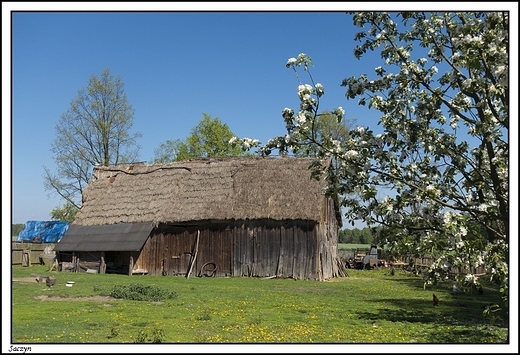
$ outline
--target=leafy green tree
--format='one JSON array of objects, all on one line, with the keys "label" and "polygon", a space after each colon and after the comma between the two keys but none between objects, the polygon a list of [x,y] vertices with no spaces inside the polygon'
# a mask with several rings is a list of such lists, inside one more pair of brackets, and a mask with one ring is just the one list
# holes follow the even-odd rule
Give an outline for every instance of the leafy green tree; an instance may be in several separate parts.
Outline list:
[{"label": "leafy green tree", "polygon": [[187,156],[187,146],[185,142],[179,139],[173,140],[167,140],[165,143],[161,143],[159,147],[155,151],[154,163],[163,163],[170,162],[178,160],[183,160],[179,157]]},{"label": "leafy green tree", "polygon": [[135,141],[142,135],[138,132],[131,135],[130,131],[133,125],[134,111],[127,99],[121,77],[114,78],[109,69],[105,69],[99,78],[92,74],[87,87],[79,90],[77,97],[70,103],[70,107],[61,117],[55,128],[56,135],[51,148],[57,168],[55,174],[48,168],[44,166],[44,185],[46,190],[56,193],[65,200],[65,205],[57,208],[51,213],[52,217],[57,216],[72,216],[74,212],[70,209],[80,209],[82,194],[88,183],[95,165],[108,165],[132,162],[137,159],[139,148]]},{"label": "leafy green tree", "polygon": [[51,218],[55,220],[62,221],[72,222],[74,219],[78,210],[76,206],[71,203],[67,201],[64,205],[56,207],[52,210],[50,214]]},{"label": "leafy green tree", "polygon": [[212,118],[208,113],[203,113],[203,117],[195,127],[191,130],[190,134],[185,141],[179,140],[169,140],[159,146],[155,151],[155,155],[154,162],[158,163],[184,160],[192,158],[205,157],[214,157],[237,156],[244,155],[243,150],[238,147],[233,146],[228,142],[234,135],[227,124],[221,122],[219,118]]},{"label": "leafy green tree", "polygon": [[[346,209],[346,218],[352,222],[360,219],[370,226],[383,226],[379,230],[392,252],[398,255],[433,255],[436,261],[430,266],[428,284],[449,277],[453,268],[471,270],[455,276],[458,283],[479,284],[478,278],[470,271],[483,265],[491,278],[499,284],[505,301],[508,295],[509,237],[509,76],[509,13],[499,12],[408,12],[398,13],[358,12],[351,14],[355,25],[365,29],[354,36],[362,43],[353,52],[358,59],[368,52],[380,49],[382,63],[374,69],[375,78],[365,74],[343,80],[347,97],[380,112],[381,133],[377,134],[369,127],[359,127],[351,131],[348,141],[322,140],[317,158],[335,157],[343,163],[339,175],[333,176],[324,171],[333,182],[329,194],[344,196],[342,204]],[[283,116],[290,134],[272,139],[259,150],[267,155],[279,145],[279,150],[301,149],[301,145],[313,140],[312,126],[317,116],[319,100],[323,93],[322,85],[314,84],[311,76],[311,84],[299,85],[300,109],[296,114],[290,109],[284,109]],[[302,53],[296,58],[289,58],[287,66],[309,71],[310,58]],[[316,174],[321,173],[322,165],[319,161],[312,165]],[[339,107],[335,112],[340,120],[345,112]],[[237,142],[253,143],[248,138]]]},{"label": "leafy green tree", "polygon": [[[317,114],[313,125],[309,133],[310,137],[305,144],[300,145],[299,148],[292,151],[295,156],[316,156],[321,149],[320,145],[322,141],[329,139],[337,140],[344,143],[349,137],[349,131],[353,126],[355,119],[347,121],[346,119],[339,121],[337,117],[333,112],[325,111],[322,113]],[[303,135],[301,139],[306,139]]]},{"label": "leafy green tree", "polygon": [[341,229],[338,232],[338,243],[346,243],[346,237],[345,230]]},{"label": "leafy green tree", "polygon": [[360,243],[359,233],[357,233],[358,228],[353,228],[355,229],[345,229],[345,239],[346,239],[345,243],[356,244],[360,244],[361,242]]}]

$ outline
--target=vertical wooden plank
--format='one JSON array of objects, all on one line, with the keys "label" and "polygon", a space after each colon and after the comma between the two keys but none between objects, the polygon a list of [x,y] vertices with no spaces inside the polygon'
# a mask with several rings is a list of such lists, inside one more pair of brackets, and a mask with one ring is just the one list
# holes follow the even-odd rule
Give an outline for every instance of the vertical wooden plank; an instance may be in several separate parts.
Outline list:
[{"label": "vertical wooden plank", "polygon": [[178,271],[181,272],[185,272],[187,269],[189,261],[190,255],[185,253],[190,249],[188,249],[189,241],[189,234],[187,230],[183,230],[181,235],[180,248],[182,255],[180,266],[182,268]]},{"label": "vertical wooden plank", "polygon": [[303,279],[306,272],[308,262],[307,245],[307,233],[304,228],[304,223],[302,220],[298,229],[298,242],[299,246],[298,250],[297,267],[296,271],[299,279]]},{"label": "vertical wooden plank", "polygon": [[229,276],[232,277],[234,273],[234,269],[233,262],[235,253],[234,252],[234,229],[235,231],[234,225],[234,221],[229,227],[227,234],[228,234],[227,239],[228,237],[228,246],[229,250],[228,257],[228,261],[227,261],[229,266],[230,274]]},{"label": "vertical wooden plank", "polygon": [[234,258],[233,256],[231,262],[232,270],[232,277],[235,276],[244,276],[239,273],[241,268],[241,264],[242,262],[241,257],[242,257],[240,240],[239,235],[239,231],[238,226],[236,220],[233,224],[232,232],[233,252]]},{"label": "vertical wooden plank", "polygon": [[272,222],[272,225],[267,228],[266,232],[268,239],[268,249],[267,268],[264,275],[267,276],[274,276],[276,273],[276,265],[278,261],[279,239],[279,227],[276,222]]},{"label": "vertical wooden plank", "polygon": [[318,273],[317,273],[319,261],[318,239],[316,233],[316,229],[315,225],[311,222],[307,221],[308,239],[308,245],[309,255],[311,255],[309,272],[308,277],[312,279],[318,279]]},{"label": "vertical wooden plank", "polygon": [[285,232],[286,230],[284,225],[283,224],[280,226],[279,235],[279,248],[278,255],[279,253],[276,269],[276,274],[274,274],[278,277],[283,276],[284,272],[284,266],[283,264],[285,256],[285,250],[284,246],[285,242]]},{"label": "vertical wooden plank", "polygon": [[291,263],[290,265],[289,260],[292,264],[292,260],[290,258],[290,254],[292,239],[290,224],[284,225],[282,231],[284,232],[280,234],[281,241],[281,245],[280,250],[281,260],[280,273],[284,276],[282,277],[287,277],[291,276],[289,272]]},{"label": "vertical wooden plank", "polygon": [[247,224],[243,230],[242,241],[242,254],[244,258],[243,261],[245,270],[244,270],[247,274],[247,276],[251,277],[251,271],[253,264],[253,254],[254,246],[253,233],[251,229],[251,225]]},{"label": "vertical wooden plank", "polygon": [[221,271],[221,276],[228,276],[232,275],[233,271],[232,257],[234,248],[233,243],[232,232],[232,227],[228,224],[224,224],[222,230],[222,259],[223,267]]},{"label": "vertical wooden plank", "polygon": [[255,231],[252,225],[248,223],[246,230],[245,229],[244,242],[246,247],[245,250],[246,259],[245,260],[247,268],[248,276],[251,277],[253,276],[253,272],[255,261],[255,245],[256,241],[255,240],[256,236],[254,235]]},{"label": "vertical wooden plank", "polygon": [[272,276],[276,276],[280,250],[280,222],[274,223],[274,225],[268,229],[269,237],[269,267],[267,271],[267,275]]},{"label": "vertical wooden plank", "polygon": [[160,275],[162,272],[162,260],[166,258],[169,254],[169,250],[168,239],[167,237],[169,232],[165,230],[165,231],[155,235],[153,239],[154,239],[156,247],[154,249],[154,256],[150,257],[153,267],[155,275]]},{"label": "vertical wooden plank", "polygon": [[106,267],[104,255],[104,251],[101,252],[100,262],[99,273],[101,274],[105,274]]},{"label": "vertical wooden plank", "polygon": [[250,224],[243,223],[241,230],[240,229],[241,234],[240,239],[241,237],[241,246],[242,264],[241,269],[244,276],[252,277],[251,271],[253,266],[254,259],[253,261],[254,237],[252,229]]},{"label": "vertical wooden plank", "polygon": [[316,264],[316,276],[317,280],[322,281],[323,279],[324,257],[323,249],[324,245],[323,238],[323,232],[324,232],[321,224],[317,224],[315,228],[315,234],[314,232],[315,237],[317,261]]},{"label": "vertical wooden plank", "polygon": [[197,233],[195,245],[194,250],[192,253],[192,258],[190,262],[190,264],[186,277],[188,279],[195,263],[197,256],[199,244],[200,234],[200,230],[198,230]]},{"label": "vertical wooden plank", "polygon": [[250,233],[248,237],[251,247],[251,259],[250,268],[249,272],[251,277],[253,277],[256,269],[256,265],[258,257],[257,244],[257,237],[258,239],[257,231],[253,223],[249,226],[250,232]]},{"label": "vertical wooden plank", "polygon": [[[171,230],[170,242],[172,246],[171,250],[172,250],[170,258],[168,260],[168,275],[176,275],[181,270],[180,268],[181,258],[182,252],[180,248],[180,241],[182,238],[182,232],[179,228],[175,228]],[[172,257],[176,257],[175,259]]]},{"label": "vertical wooden plank", "polygon": [[255,272],[256,276],[265,276],[266,262],[268,250],[268,245],[266,242],[266,230],[259,225],[256,227],[256,231],[255,235],[257,236],[255,245],[256,247],[255,251],[258,253],[255,256]]},{"label": "vertical wooden plank", "polygon": [[252,236],[251,241],[253,249],[252,250],[252,257],[251,270],[250,272],[252,277],[256,276],[257,270],[258,269],[260,269],[259,262],[261,255],[261,250],[259,246],[259,240],[261,240],[261,236],[255,224],[251,225],[252,232]]},{"label": "vertical wooden plank", "polygon": [[312,257],[312,264],[311,268],[312,272],[311,272],[308,277],[319,280],[318,270],[319,266],[320,259],[319,246],[319,242],[316,228],[317,224],[309,221],[307,221],[310,233],[309,234],[309,240],[310,250]]},{"label": "vertical wooden plank", "polygon": [[286,236],[286,226],[287,225],[283,224],[279,232],[279,261],[279,266],[277,266],[278,270],[277,271],[281,276],[282,277],[287,277],[284,265],[284,261],[286,257],[285,245],[286,243],[285,238],[286,240],[285,234]]},{"label": "vertical wooden plank", "polygon": [[291,227],[292,231],[292,243],[291,262],[291,266],[290,273],[292,277],[296,279],[297,277],[296,273],[295,272],[297,253],[298,247],[299,247],[297,243],[297,229],[294,223]]},{"label": "vertical wooden plank", "polygon": [[22,252],[22,265],[23,267],[27,267],[30,266],[30,253],[28,249],[24,249]]},{"label": "vertical wooden plank", "polygon": [[273,233],[274,229],[272,227],[270,222],[268,228],[263,228],[265,239],[264,244],[266,253],[264,259],[264,268],[263,272],[260,276],[264,277],[267,276],[272,276],[274,273],[272,259],[271,259],[273,251],[273,244],[272,246],[273,238]]}]

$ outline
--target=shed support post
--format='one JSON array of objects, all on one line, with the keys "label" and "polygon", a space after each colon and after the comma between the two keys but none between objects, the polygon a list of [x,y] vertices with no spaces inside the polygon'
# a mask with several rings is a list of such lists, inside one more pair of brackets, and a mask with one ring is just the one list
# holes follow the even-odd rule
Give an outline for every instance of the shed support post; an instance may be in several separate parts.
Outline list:
[{"label": "shed support post", "polygon": [[27,267],[31,266],[30,265],[30,250],[26,249],[25,248],[22,252],[22,266]]},{"label": "shed support post", "polygon": [[190,274],[195,263],[198,251],[199,240],[200,234],[200,230],[198,230],[197,233],[196,242],[194,252],[192,252],[193,257],[191,258],[191,262],[187,273],[186,278],[189,279]]},{"label": "shed support post", "polygon": [[99,271],[100,274],[105,274],[106,268],[106,266],[104,258],[104,252],[101,252],[101,257]]},{"label": "shed support post", "polygon": [[129,267],[129,276],[132,276],[133,266],[134,263],[133,258],[134,257],[130,256]]}]

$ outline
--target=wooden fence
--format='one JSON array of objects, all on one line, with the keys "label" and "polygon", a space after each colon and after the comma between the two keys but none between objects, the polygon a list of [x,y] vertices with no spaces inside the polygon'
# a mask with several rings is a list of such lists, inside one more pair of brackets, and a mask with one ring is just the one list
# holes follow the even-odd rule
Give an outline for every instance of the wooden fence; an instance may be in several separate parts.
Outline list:
[{"label": "wooden fence", "polygon": [[13,241],[11,250],[12,252],[12,265],[21,265],[27,267],[33,265],[52,265],[55,257],[54,247],[56,243],[41,243],[23,242]]}]

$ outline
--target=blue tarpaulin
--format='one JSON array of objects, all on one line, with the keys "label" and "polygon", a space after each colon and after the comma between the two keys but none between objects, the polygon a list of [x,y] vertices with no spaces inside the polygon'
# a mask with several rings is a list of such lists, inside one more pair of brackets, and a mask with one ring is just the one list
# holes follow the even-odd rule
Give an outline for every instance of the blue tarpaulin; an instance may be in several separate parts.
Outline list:
[{"label": "blue tarpaulin", "polygon": [[46,243],[56,243],[61,240],[61,239],[67,230],[69,226],[69,222],[59,221],[27,221],[23,230],[19,233],[17,241],[41,242]]}]

